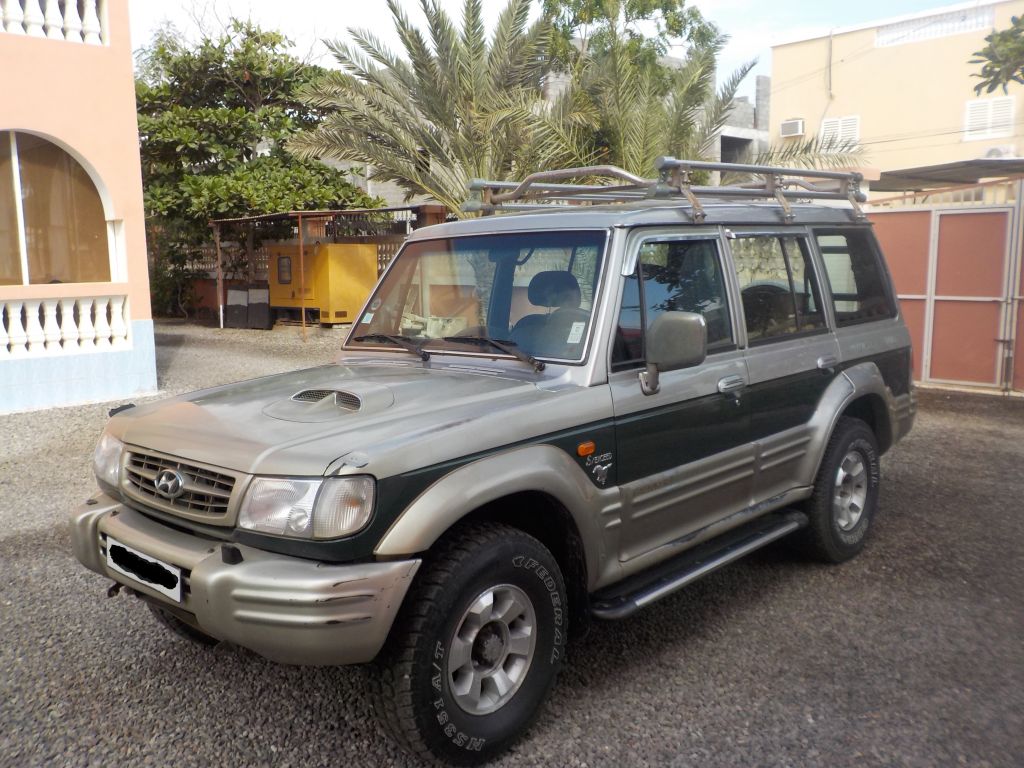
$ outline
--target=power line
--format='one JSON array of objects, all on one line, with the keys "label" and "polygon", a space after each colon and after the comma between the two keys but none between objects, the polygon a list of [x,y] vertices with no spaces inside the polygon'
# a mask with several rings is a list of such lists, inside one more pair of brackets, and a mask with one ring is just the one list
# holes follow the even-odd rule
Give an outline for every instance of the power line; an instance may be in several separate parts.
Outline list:
[{"label": "power line", "polygon": [[[824,66],[782,82],[770,90],[773,94],[804,82],[819,74],[826,72],[830,66],[834,67],[843,64],[848,64],[858,59],[878,47],[876,41],[855,50],[842,59],[834,63],[830,62]],[[941,22],[943,14],[938,14],[928,18],[924,23],[908,30],[903,34],[895,38],[889,45],[896,44],[910,36],[926,29],[930,26]],[[878,27],[876,27],[876,40]]]}]

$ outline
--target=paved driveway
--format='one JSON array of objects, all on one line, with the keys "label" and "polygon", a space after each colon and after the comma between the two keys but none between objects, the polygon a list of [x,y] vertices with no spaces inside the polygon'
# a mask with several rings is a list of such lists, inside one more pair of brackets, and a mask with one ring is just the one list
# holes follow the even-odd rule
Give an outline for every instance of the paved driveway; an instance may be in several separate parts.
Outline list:
[{"label": "paved driveway", "polygon": [[[870,545],[859,559],[837,568],[794,560],[783,545],[768,548],[619,624],[601,624],[574,646],[552,700],[531,733],[499,765],[844,766],[1020,766],[1024,751],[1024,401],[930,393],[923,398],[916,430],[884,460],[881,509]],[[65,511],[93,491],[89,455],[106,416],[104,405],[0,416],[0,765],[364,766],[408,764],[377,729],[367,712],[362,670],[284,668],[232,648],[201,649],[168,635],[132,597],[105,598],[106,582],[80,567],[70,554]],[[157,339],[161,386],[176,391],[329,360],[340,341],[336,334],[317,335],[303,346],[294,333],[218,332],[182,326],[159,326]]]}]

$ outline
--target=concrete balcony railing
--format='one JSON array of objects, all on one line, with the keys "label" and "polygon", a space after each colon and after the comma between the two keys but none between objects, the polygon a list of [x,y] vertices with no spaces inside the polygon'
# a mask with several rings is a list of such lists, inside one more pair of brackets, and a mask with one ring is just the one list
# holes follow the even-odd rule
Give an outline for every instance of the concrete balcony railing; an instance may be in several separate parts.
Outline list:
[{"label": "concrete balcony railing", "polygon": [[23,299],[0,299],[0,359],[100,351],[129,346],[129,319],[126,295],[107,296]]},{"label": "concrete balcony railing", "polygon": [[106,0],[0,0],[2,16],[0,20],[0,33],[23,35],[95,45],[104,45],[108,43],[106,15]]}]

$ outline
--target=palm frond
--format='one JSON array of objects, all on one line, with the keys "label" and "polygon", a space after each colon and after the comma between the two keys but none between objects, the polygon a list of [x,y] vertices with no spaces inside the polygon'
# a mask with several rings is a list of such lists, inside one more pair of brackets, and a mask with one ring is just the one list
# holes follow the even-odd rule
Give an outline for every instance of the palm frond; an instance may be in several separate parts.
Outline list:
[{"label": "palm frond", "polygon": [[[815,137],[802,141],[797,141],[771,146],[767,150],[757,153],[749,153],[742,159],[742,163],[783,167],[813,169],[835,169],[854,168],[863,163],[864,157],[863,149],[851,141],[842,141],[837,138],[826,139]],[[722,183],[734,184],[749,181],[751,177],[747,174],[728,174],[722,176]]]},{"label": "palm frond", "polygon": [[697,158],[708,158],[715,148],[722,130],[732,110],[736,93],[741,83],[757,63],[756,59],[739,66],[721,86],[713,98],[708,101],[703,114],[696,122],[694,153]]}]

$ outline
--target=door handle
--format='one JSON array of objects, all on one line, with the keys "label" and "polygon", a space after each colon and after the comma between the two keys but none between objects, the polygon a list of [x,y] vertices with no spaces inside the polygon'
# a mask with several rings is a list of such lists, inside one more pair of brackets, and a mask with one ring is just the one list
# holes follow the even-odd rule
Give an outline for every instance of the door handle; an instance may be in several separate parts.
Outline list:
[{"label": "door handle", "polygon": [[839,359],[833,355],[826,355],[818,358],[817,361],[817,368],[824,371],[830,371],[839,365]]},{"label": "door handle", "polygon": [[727,394],[731,393],[735,394],[746,385],[745,379],[739,375],[732,375],[721,378],[717,384],[718,391],[723,394]]}]

